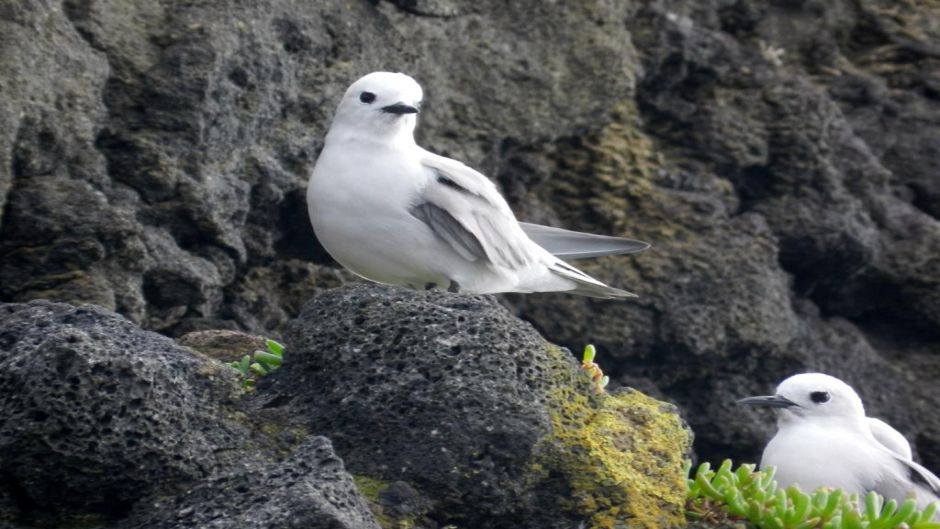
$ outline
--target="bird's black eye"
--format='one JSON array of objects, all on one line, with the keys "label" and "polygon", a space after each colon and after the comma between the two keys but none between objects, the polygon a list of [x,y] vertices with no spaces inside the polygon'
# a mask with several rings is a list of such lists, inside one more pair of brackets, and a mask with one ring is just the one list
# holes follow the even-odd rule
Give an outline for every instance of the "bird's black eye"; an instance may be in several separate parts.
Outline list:
[{"label": "bird's black eye", "polygon": [[370,104],[375,101],[376,95],[371,92],[365,91],[361,93],[359,98],[362,103]]},{"label": "bird's black eye", "polygon": [[811,401],[818,404],[821,404],[829,401],[832,398],[828,392],[820,391],[816,392],[811,392],[810,397]]}]

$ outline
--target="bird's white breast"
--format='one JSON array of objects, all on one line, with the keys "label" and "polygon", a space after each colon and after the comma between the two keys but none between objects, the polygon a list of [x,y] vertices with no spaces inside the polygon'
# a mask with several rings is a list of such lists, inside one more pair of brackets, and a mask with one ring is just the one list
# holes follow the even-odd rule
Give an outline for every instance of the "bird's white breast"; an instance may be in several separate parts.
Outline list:
[{"label": "bird's white breast", "polygon": [[771,466],[776,467],[776,477],[778,484],[784,487],[796,484],[801,490],[811,491],[821,487],[839,488],[850,493],[864,494],[877,479],[871,469],[877,468],[877,462],[887,459],[884,455],[879,453],[872,441],[848,431],[826,424],[819,425],[803,422],[782,427],[765,448],[761,462],[762,469]]},{"label": "bird's white breast", "polygon": [[345,267],[366,278],[385,283],[419,285],[442,280],[421,259],[429,246],[439,244],[429,229],[409,212],[430,177],[430,172],[422,166],[416,151],[413,157],[408,150],[379,144],[358,144],[354,142],[340,142],[324,148],[311,176],[307,191],[308,210],[317,237],[329,253]]}]

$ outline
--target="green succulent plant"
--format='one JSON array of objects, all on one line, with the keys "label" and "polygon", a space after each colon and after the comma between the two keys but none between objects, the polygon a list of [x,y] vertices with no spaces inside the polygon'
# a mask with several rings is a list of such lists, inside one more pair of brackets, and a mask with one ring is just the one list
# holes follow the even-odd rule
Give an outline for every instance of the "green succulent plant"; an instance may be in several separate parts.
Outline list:
[{"label": "green succulent plant", "polygon": [[266,350],[257,350],[252,353],[244,355],[240,360],[231,362],[228,365],[237,371],[243,379],[243,387],[247,390],[253,390],[259,377],[269,374],[281,366],[284,346],[278,342],[270,339],[266,339],[265,344]]},{"label": "green succulent plant", "polygon": [[774,470],[756,471],[754,465],[741,465],[733,472],[731,460],[725,460],[717,470],[712,470],[708,462],[702,463],[688,481],[687,516],[691,519],[702,519],[716,522],[729,521],[747,521],[759,529],[940,529],[940,522],[932,520],[938,505],[932,504],[922,511],[918,511],[914,499],[908,499],[899,505],[895,500],[884,501],[880,495],[870,491],[862,500],[855,494],[849,495],[840,490],[820,489],[808,494],[795,487],[780,489],[774,479]]},{"label": "green succulent plant", "polygon": [[582,358],[582,368],[590,374],[593,382],[598,392],[603,392],[609,382],[609,377],[604,374],[599,365],[594,362],[596,354],[596,350],[594,346],[589,344],[584,347]]}]

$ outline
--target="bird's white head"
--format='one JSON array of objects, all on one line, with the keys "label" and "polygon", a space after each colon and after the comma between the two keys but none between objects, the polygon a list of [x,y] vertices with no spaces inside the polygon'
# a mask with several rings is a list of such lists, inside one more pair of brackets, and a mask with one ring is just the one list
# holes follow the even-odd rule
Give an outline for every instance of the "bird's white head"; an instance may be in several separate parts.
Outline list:
[{"label": "bird's white head", "polygon": [[798,420],[827,418],[848,422],[863,422],[865,418],[865,411],[861,400],[852,387],[837,378],[821,373],[805,373],[789,377],[778,385],[775,395],[745,398],[738,402],[742,404],[775,408],[779,410],[779,421],[783,423]]},{"label": "bird's white head", "polygon": [[384,142],[413,142],[413,133],[423,97],[423,91],[419,84],[411,77],[402,73],[374,72],[361,77],[348,88],[338,106],[327,137],[328,142],[334,137],[339,136],[345,139],[362,140],[372,140]]}]

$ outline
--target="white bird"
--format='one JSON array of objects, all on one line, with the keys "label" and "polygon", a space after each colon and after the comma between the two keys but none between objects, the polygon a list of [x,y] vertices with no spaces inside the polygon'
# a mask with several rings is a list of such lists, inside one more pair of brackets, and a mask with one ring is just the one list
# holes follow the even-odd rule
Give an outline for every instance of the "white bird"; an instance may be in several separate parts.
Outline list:
[{"label": "white bird", "polygon": [[861,399],[851,387],[837,378],[818,373],[806,373],[792,376],[782,382],[773,396],[750,397],[737,401],[747,405],[771,407],[778,409],[777,432],[764,449],[760,465],[762,469],[775,466],[777,483],[784,487],[795,485],[806,492],[822,487],[838,488],[848,493],[866,494],[872,490],[889,499],[901,502],[910,497],[915,498],[920,509],[940,499],[940,479],[928,470],[912,460],[910,444],[899,432],[883,421],[866,417]]},{"label": "white bird", "polygon": [[350,86],[340,102],[308,185],[307,200],[312,226],[321,244],[340,264],[364,278],[381,283],[407,286],[417,289],[444,288],[454,292],[481,293],[563,291],[598,298],[627,298],[635,295],[606,285],[561,260],[638,252],[650,245],[630,239],[586,234],[555,228],[518,222],[494,184],[487,177],[460,162],[427,151],[416,144],[413,135],[423,91],[415,80],[401,73],[376,72],[364,76]]}]

